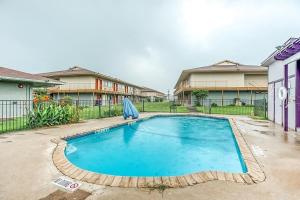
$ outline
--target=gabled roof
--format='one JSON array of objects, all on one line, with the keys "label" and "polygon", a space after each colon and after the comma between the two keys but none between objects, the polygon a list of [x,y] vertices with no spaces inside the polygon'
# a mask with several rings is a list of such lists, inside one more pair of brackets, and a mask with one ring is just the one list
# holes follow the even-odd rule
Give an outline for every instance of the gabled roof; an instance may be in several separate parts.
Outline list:
[{"label": "gabled roof", "polygon": [[154,92],[159,93],[163,95],[165,95],[165,94],[161,92],[147,87],[143,87],[141,91],[144,92]]},{"label": "gabled roof", "polygon": [[235,62],[228,60],[223,60],[223,61],[216,63],[212,65],[200,67],[193,68],[191,69],[183,70],[174,88],[176,88],[181,81],[187,78],[190,74],[195,73],[229,73],[227,72],[234,73],[242,73],[240,72],[246,73],[263,74],[267,74],[267,68],[265,67],[254,65],[245,65]]},{"label": "gabled roof", "polygon": [[[287,40],[287,41],[282,44],[284,45],[277,46],[275,51],[268,56],[261,64],[263,65],[261,66],[268,66],[275,62],[276,60],[283,60],[299,52],[300,48],[300,38],[296,38],[292,37]],[[297,49],[293,49],[296,47],[293,45],[297,45]],[[284,56],[280,55],[283,54],[288,54]],[[281,59],[279,58],[281,57],[283,58]],[[292,52],[289,52],[290,51]]]},{"label": "gabled roof", "polygon": [[88,69],[77,66],[75,66],[66,70],[43,73],[37,74],[41,76],[42,76],[56,79],[61,77],[78,76],[93,76],[116,82],[118,83],[122,83],[139,88],[143,88],[142,87],[135,85],[119,79],[109,76],[96,72],[92,71]]},{"label": "gabled roof", "polygon": [[16,70],[3,67],[0,67],[0,81],[3,80],[3,81],[12,82],[25,82],[36,83],[39,85],[56,85],[63,84],[59,81],[55,80],[43,77],[43,76],[36,75]]}]

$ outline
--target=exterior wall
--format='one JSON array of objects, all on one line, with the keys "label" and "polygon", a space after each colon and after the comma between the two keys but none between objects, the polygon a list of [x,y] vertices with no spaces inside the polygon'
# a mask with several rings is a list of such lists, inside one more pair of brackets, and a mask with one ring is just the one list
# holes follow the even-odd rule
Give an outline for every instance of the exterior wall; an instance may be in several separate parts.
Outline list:
[{"label": "exterior wall", "polygon": [[53,99],[55,100],[59,100],[63,98],[65,96],[69,96],[71,97],[73,101],[79,100],[81,106],[91,106],[96,104],[97,97],[102,100],[101,101],[102,105],[108,105],[109,103],[110,100],[112,105],[114,103],[113,99],[115,98],[115,104],[120,104],[124,98],[124,96],[123,95],[97,94],[93,95],[93,93],[81,93],[80,92],[79,97],[77,93],[71,93],[65,94],[61,93],[59,94],[53,94]]},{"label": "exterior wall", "polygon": [[157,92],[147,91],[143,91],[142,94],[143,96],[147,98],[147,97],[150,98],[150,101],[153,102],[158,98],[164,98],[164,96]]},{"label": "exterior wall", "polygon": [[63,89],[95,89],[95,77],[89,76],[79,76],[75,77],[60,77],[60,79],[59,80],[66,83],[65,85],[61,85],[60,88]]},{"label": "exterior wall", "polygon": [[273,83],[269,83],[268,86],[268,105],[267,103],[268,109],[268,119],[272,121],[275,121],[274,114],[274,106],[275,100],[274,102],[275,98],[274,100],[275,85]]},{"label": "exterior wall", "polygon": [[82,93],[78,95],[77,93],[71,93],[65,94],[61,93],[59,94],[53,94],[53,99],[55,100],[59,100],[65,97],[66,96],[67,96],[71,97],[74,102],[77,100],[79,100],[80,104],[80,106],[91,106],[95,103],[96,99],[96,97],[95,95],[94,97],[92,93],[82,94]]},{"label": "exterior wall", "polygon": [[229,87],[243,87],[244,85],[244,73],[193,73],[195,74],[191,74],[189,78],[190,85],[193,87],[202,86],[210,86]]},{"label": "exterior wall", "polygon": [[0,100],[32,100],[33,98],[32,89],[30,85],[25,83],[23,88],[18,88],[18,84],[20,83],[1,82],[0,83]]},{"label": "exterior wall", "polygon": [[296,130],[296,107],[295,109],[296,103],[296,80],[295,75],[297,66],[295,61],[300,59],[300,53],[298,53],[283,61],[276,61],[269,66],[269,81],[268,86],[269,90],[268,97],[268,113],[269,119],[275,122],[275,123],[283,125],[285,116],[284,115],[284,101],[281,101],[278,96],[278,91],[280,87],[284,86],[284,65],[288,64],[288,105],[287,103],[288,111],[288,128]]},{"label": "exterior wall", "polygon": [[236,91],[224,91],[224,100],[233,100],[234,98],[238,98],[238,92]]},{"label": "exterior wall", "polygon": [[113,91],[113,82],[108,80],[103,80],[103,85],[102,86],[103,90]]},{"label": "exterior wall", "polygon": [[[3,116],[4,120],[6,118],[19,117],[24,115],[29,112],[32,108],[32,102],[28,101],[33,99],[32,89],[30,84],[24,84],[24,88],[18,88],[18,83],[4,82],[0,82],[0,114],[1,112],[0,120]],[[9,101],[4,101],[7,100]]]},{"label": "exterior wall", "polygon": [[267,75],[260,75],[256,74],[256,75],[249,74],[245,74],[245,81],[244,85],[247,86],[261,87],[265,87],[269,84],[268,83]]},{"label": "exterior wall", "polygon": [[[128,87],[128,91],[127,94],[123,94],[126,96],[134,95],[136,100],[137,100],[141,99],[138,96],[142,95],[141,89],[137,87],[129,86],[127,84],[123,83],[115,82],[105,79],[101,78],[97,78],[93,76],[78,76],[74,77],[60,77],[59,80],[65,83],[64,85],[55,87],[55,89],[60,89],[65,90],[72,89],[70,90],[85,89],[96,89],[96,79],[98,79],[102,80],[102,84],[98,82],[98,86],[100,90],[100,86],[99,84],[101,84],[102,88],[102,90],[107,91],[113,92],[113,91],[125,93],[125,88]],[[85,93],[80,93],[80,99],[84,98],[85,99],[89,99],[90,101],[90,98],[85,97]],[[124,97],[125,96],[120,97],[118,94],[118,98],[113,101],[116,101],[121,102],[121,101]],[[77,93],[75,94],[69,93],[70,95],[68,96],[72,96],[77,99]],[[57,94],[53,94],[53,96],[57,96]],[[103,95],[105,94],[100,94]]]}]

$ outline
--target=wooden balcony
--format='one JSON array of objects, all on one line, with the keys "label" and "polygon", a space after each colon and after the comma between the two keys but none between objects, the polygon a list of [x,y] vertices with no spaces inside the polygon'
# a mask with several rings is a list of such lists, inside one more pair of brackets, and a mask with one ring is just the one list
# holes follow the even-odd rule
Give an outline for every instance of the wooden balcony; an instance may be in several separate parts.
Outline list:
[{"label": "wooden balcony", "polygon": [[49,86],[48,91],[50,94],[65,93],[86,93],[105,94],[123,95],[134,96],[144,96],[139,92],[130,91],[126,92],[125,89],[119,89],[116,91],[113,90],[113,87],[110,87],[104,86],[101,88],[96,89],[94,84],[88,83],[67,83],[69,84],[59,85],[61,86],[50,87]]},{"label": "wooden balcony", "polygon": [[195,90],[200,90],[219,91],[267,91],[268,89],[267,85],[261,82],[252,83],[250,82],[246,83],[245,86],[232,86],[236,83],[228,81],[195,81],[193,82],[187,82],[178,87],[175,91],[175,95],[179,93],[187,91],[187,92]]}]

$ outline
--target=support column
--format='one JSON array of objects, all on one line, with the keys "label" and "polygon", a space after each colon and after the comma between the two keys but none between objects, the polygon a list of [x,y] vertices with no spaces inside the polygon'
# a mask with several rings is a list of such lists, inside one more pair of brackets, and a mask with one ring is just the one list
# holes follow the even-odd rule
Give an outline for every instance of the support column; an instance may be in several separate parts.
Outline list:
[{"label": "support column", "polygon": [[253,91],[251,89],[251,105],[253,105]]},{"label": "support column", "polygon": [[222,90],[222,107],[224,104],[224,90]]},{"label": "support column", "polygon": [[296,75],[295,73],[296,78],[295,87],[296,92],[295,93],[296,96],[295,97],[296,116],[294,117],[296,117],[295,121],[296,119],[295,125],[296,123],[296,128],[295,126],[296,131],[299,131],[296,129],[299,129],[300,127],[300,60],[297,60],[296,71]]},{"label": "support column", "polygon": [[[288,99],[287,97],[284,101],[284,131],[288,131]],[[284,65],[284,86],[287,90],[288,88],[288,65]]]},{"label": "support column", "polygon": [[275,116],[276,112],[276,108],[275,103],[276,99],[275,94],[276,90],[275,89],[275,81],[273,84],[273,121],[275,124],[275,118],[276,114]]}]

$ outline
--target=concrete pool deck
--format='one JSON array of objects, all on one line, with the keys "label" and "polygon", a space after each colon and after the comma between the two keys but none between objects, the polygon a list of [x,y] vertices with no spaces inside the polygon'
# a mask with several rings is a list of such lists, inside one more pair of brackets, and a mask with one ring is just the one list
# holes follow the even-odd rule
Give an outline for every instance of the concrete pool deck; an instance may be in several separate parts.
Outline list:
[{"label": "concrete pool deck", "polygon": [[[299,199],[300,193],[300,134],[291,131],[285,134],[280,126],[275,125],[271,122],[266,121],[254,120],[247,117],[237,116],[233,116],[246,141],[252,148],[251,150],[259,148],[263,150],[263,154],[256,152],[256,157],[267,177],[265,181],[261,183],[250,185],[224,181],[212,181],[196,185],[183,188],[171,189],[166,190],[163,195],[156,191],[150,192],[144,189],[128,188],[120,188],[100,186],[92,184],[83,183],[81,189],[93,193],[87,199],[199,199],[262,199],[266,200],[271,199]],[[52,159],[52,153],[56,146],[51,140],[68,135],[114,125],[125,121],[120,117],[111,118],[96,120],[91,120],[81,123],[48,128],[44,128],[0,135],[0,171],[0,199],[38,199],[44,197],[58,189],[59,188],[50,182],[63,175],[55,168]],[[145,117],[154,115],[150,113],[142,114]]]}]

